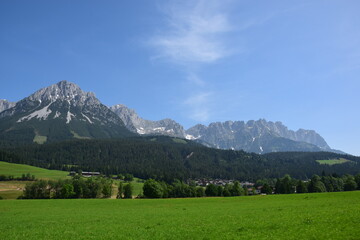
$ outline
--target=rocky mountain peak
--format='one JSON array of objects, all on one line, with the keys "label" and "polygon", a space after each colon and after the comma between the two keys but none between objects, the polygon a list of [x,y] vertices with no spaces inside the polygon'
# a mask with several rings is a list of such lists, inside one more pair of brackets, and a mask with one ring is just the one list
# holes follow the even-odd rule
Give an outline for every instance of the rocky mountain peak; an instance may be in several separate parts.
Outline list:
[{"label": "rocky mountain peak", "polygon": [[79,85],[66,81],[61,81],[48,87],[42,88],[31,95],[17,102],[15,106],[4,111],[0,112],[0,119],[8,124],[6,129],[0,129],[0,135],[2,130],[5,133],[11,132],[12,136],[16,138],[16,131],[24,129],[28,137],[32,138],[36,142],[39,136],[46,141],[54,141],[58,139],[81,138],[79,139],[90,138],[102,138],[126,136],[133,136],[134,134],[127,130],[119,117],[112,111],[98,100],[92,92],[86,92],[80,89]]},{"label": "rocky mountain peak", "polygon": [[110,108],[113,112],[117,114],[124,123],[127,128],[131,131],[140,134],[168,135],[169,136],[185,138],[185,131],[181,125],[173,120],[168,118],[157,121],[153,121],[144,119],[138,116],[138,114],[133,110],[121,104],[118,104],[111,107]]},{"label": "rocky mountain peak", "polygon": [[43,88],[37,91],[28,97],[27,100],[42,102],[54,102],[57,100],[65,100],[72,103],[74,105],[84,105],[86,101],[91,101],[96,104],[101,104],[96,98],[94,93],[90,92],[86,92],[82,90],[79,86],[69,81],[64,80],[59,82],[48,87]]}]

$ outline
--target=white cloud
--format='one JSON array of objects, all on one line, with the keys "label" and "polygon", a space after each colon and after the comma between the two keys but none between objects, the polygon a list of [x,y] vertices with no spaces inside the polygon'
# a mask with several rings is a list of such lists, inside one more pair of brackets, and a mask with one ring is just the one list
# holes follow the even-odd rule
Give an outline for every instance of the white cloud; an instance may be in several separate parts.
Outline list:
[{"label": "white cloud", "polygon": [[232,28],[229,23],[227,14],[221,11],[223,1],[201,1],[194,1],[174,3],[163,8],[166,18],[167,28],[152,39],[150,43],[159,49],[160,53],[158,57],[168,59],[179,64],[206,63],[212,63],[232,53],[226,46],[224,37],[224,33],[231,31]]},{"label": "white cloud", "polygon": [[187,80],[191,83],[197,85],[195,86],[199,86],[202,87],[206,85],[206,82],[197,75],[193,73],[191,73],[187,76]]},{"label": "white cloud", "polygon": [[202,92],[187,98],[184,102],[185,106],[189,107],[190,111],[190,113],[189,117],[195,121],[204,122],[209,120],[210,114],[209,104],[210,98],[213,94],[214,93],[208,92]]}]

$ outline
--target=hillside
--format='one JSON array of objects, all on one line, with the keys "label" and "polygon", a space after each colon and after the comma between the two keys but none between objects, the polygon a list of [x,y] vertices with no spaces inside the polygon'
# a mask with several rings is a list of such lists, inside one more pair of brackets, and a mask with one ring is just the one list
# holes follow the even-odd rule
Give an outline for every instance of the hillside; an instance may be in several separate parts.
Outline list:
[{"label": "hillside", "polygon": [[32,175],[36,175],[34,176],[38,179],[54,179],[54,180],[66,178],[69,174],[67,171],[51,170],[46,169],[27,165],[23,164],[19,164],[11,163],[0,161],[0,175],[11,175],[15,177],[21,177],[23,173],[24,174],[30,173]]},{"label": "hillside", "polygon": [[[205,147],[192,141],[162,136],[141,137],[113,140],[74,140],[57,143],[40,145],[34,144],[16,148],[3,149],[0,153],[1,160],[10,162],[23,163],[51,169],[70,170],[99,171],[104,174],[132,173],[137,177],[146,179],[151,177],[166,180],[210,177],[208,178],[218,178],[255,180],[261,178],[271,178],[282,177],[285,173],[297,178],[306,179],[315,174],[321,175],[321,172],[343,174],[356,174],[360,172],[360,158],[352,156],[326,152],[316,152],[312,153],[298,152],[273,153],[261,155],[239,151],[214,149]],[[315,160],[338,159],[341,158],[351,160],[342,164],[328,165],[320,164]]]}]

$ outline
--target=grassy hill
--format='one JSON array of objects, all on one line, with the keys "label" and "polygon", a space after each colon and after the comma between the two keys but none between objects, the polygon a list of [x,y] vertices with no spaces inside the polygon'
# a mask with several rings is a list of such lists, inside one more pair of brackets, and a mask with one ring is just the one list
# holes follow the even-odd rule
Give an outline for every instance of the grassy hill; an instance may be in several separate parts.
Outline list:
[{"label": "grassy hill", "polygon": [[[45,169],[31,166],[22,164],[17,164],[0,161],[0,175],[12,175],[15,177],[21,177],[21,175],[29,173],[34,176],[38,179],[62,179],[67,178],[69,173],[64,171],[52,170]],[[23,190],[25,186],[28,181],[0,181],[0,196],[6,199],[15,199],[22,194]]]},{"label": "grassy hill", "polygon": [[22,173],[23,174],[31,173],[29,174],[34,175],[38,179],[55,179],[53,180],[66,178],[69,174],[70,173],[65,171],[51,170],[45,169],[22,164],[17,164],[0,161],[0,175],[12,175],[15,177],[21,177]]},{"label": "grassy hill", "polygon": [[76,200],[26,200],[0,201],[1,224],[0,239],[127,239],[287,239],[358,239],[360,232],[359,224],[360,214],[360,191],[331,193],[279,195],[218,198],[175,199],[159,199],[123,200],[104,199]]}]

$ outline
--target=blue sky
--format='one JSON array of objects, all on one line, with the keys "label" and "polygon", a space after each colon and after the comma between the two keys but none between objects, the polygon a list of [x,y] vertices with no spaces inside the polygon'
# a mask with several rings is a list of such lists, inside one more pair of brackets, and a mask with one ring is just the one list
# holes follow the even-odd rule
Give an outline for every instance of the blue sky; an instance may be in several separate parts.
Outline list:
[{"label": "blue sky", "polygon": [[266,1],[205,0],[159,1],[138,0],[134,1],[27,1],[7,0],[0,2],[0,98],[16,102],[39,89],[64,79],[76,83],[84,90],[94,92],[103,103],[109,106],[120,103],[136,110],[141,117],[152,120],[171,118],[188,128],[198,123],[207,124],[214,121],[264,119],[274,121],[281,121],[291,129],[314,129],[323,136],[330,146],[360,156],[360,114],[359,110],[360,96],[360,2],[356,0]]}]

